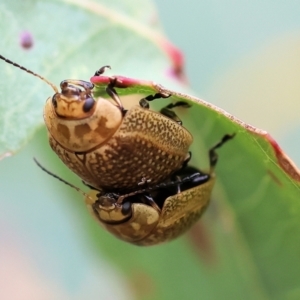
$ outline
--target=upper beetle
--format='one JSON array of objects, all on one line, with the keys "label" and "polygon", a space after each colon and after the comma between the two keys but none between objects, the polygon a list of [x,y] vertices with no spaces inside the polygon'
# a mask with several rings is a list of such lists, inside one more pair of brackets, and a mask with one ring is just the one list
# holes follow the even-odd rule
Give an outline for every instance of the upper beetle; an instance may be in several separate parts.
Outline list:
[{"label": "upper beetle", "polygon": [[[49,141],[52,148],[65,164],[78,175],[90,186],[98,189],[118,191],[130,190],[135,188],[142,178],[146,178],[153,184],[159,183],[165,179],[172,173],[180,169],[190,159],[189,148],[193,140],[192,135],[183,127],[175,114],[171,109],[176,106],[187,106],[184,102],[169,105],[159,112],[149,110],[148,100],[169,96],[162,94],[158,94],[141,99],[139,104],[126,111],[114,88],[118,83],[118,77],[112,78],[106,89],[111,101],[105,98],[93,96],[93,84],[82,80],[65,80],[60,83],[61,91],[47,100],[44,110],[44,118],[49,134]],[[102,67],[96,74],[100,76],[106,67]]]},{"label": "upper beetle", "polygon": [[[136,188],[137,184],[144,178],[153,185],[162,181],[188,163],[190,156],[189,148],[193,140],[192,135],[182,126],[180,121],[172,109],[177,106],[189,106],[184,101],[168,105],[159,112],[149,110],[148,102],[157,98],[166,98],[170,96],[160,93],[141,99],[138,105],[126,110],[114,88],[119,85],[118,77],[112,77],[106,89],[107,94],[111,97],[111,101],[101,97],[93,97],[93,91],[94,87],[93,83],[81,80],[63,80],[60,85],[61,91],[45,78],[11,61],[0,55],[1,59],[41,79],[50,85],[56,93],[47,99],[44,109],[44,119],[48,132],[50,145],[62,161],[84,181],[87,185],[97,189],[102,189],[108,191],[129,191]],[[107,66],[100,68],[94,75],[101,76]]]}]

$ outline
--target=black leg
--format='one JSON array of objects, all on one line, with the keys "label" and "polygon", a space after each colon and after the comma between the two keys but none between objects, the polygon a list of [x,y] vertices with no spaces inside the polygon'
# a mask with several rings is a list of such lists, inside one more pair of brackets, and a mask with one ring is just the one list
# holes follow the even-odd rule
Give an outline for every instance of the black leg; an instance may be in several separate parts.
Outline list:
[{"label": "black leg", "polygon": [[147,109],[149,108],[149,103],[147,102],[152,101],[158,99],[164,98],[168,98],[172,95],[169,94],[157,93],[154,95],[150,95],[146,97],[141,99],[139,102],[140,106]]},{"label": "black leg", "polygon": [[106,66],[104,66],[100,68],[100,69],[95,72],[94,76],[100,76],[104,73],[107,68],[111,69],[112,68],[108,65]]},{"label": "black leg", "polygon": [[180,169],[174,173],[177,174],[179,172],[180,172],[188,166],[188,164],[190,161],[192,157],[192,153],[190,150],[187,154],[187,155],[184,161],[183,162],[183,163]]},{"label": "black leg", "polygon": [[117,105],[120,109],[123,113],[124,112],[124,108],[120,99],[119,96],[114,88],[116,84],[117,80],[117,78],[112,78],[109,84],[107,85],[106,90],[107,94],[115,101]]},{"label": "black leg", "polygon": [[211,171],[214,168],[218,160],[218,155],[215,150],[220,147],[229,140],[233,138],[236,135],[234,134],[228,134],[224,135],[220,142],[219,142],[213,147],[209,150],[209,155],[210,165]]},{"label": "black leg", "polygon": [[[176,107],[182,107],[189,108],[191,105],[183,101],[177,101],[179,102],[171,103],[165,107],[160,110],[160,113],[166,116],[175,121],[180,125],[182,125],[182,122],[176,114],[176,113],[171,110],[172,109]],[[172,95],[169,94],[157,93],[154,95],[150,95],[146,97],[141,99],[139,102],[140,106],[144,108],[149,109],[149,103],[147,102],[157,99],[164,98],[168,98]]]},{"label": "black leg", "polygon": [[198,170],[192,167],[188,167],[182,171],[178,172],[172,176],[171,181],[165,181],[155,185],[141,189],[133,191],[129,193],[125,194],[119,196],[117,203],[122,204],[125,198],[137,195],[141,195],[147,199],[143,201],[153,206],[151,201],[155,202],[150,193],[156,190],[159,194],[163,190],[175,187],[176,191],[169,194],[173,195],[180,191],[186,190],[191,187],[197,186],[205,182],[210,178],[209,174],[200,173]]},{"label": "black leg", "polygon": [[147,193],[141,195],[142,202],[144,202],[146,204],[151,206],[155,209],[159,211],[160,211],[160,209],[158,205],[156,203],[151,195]]},{"label": "black leg", "polygon": [[[117,82],[117,78],[111,78],[110,81],[111,82],[107,85],[106,90],[107,94],[113,99],[122,112],[124,112],[125,111],[119,96],[114,87],[115,87]],[[98,70],[95,72],[94,76],[100,76],[104,73],[107,68],[111,69],[111,67],[107,65],[102,67]]]},{"label": "black leg", "polygon": [[181,120],[174,111],[170,110],[176,107],[182,107],[187,108],[191,107],[191,105],[183,101],[177,101],[179,102],[171,103],[165,107],[160,110],[160,113],[170,118],[175,121],[180,125],[182,125],[182,121]]}]

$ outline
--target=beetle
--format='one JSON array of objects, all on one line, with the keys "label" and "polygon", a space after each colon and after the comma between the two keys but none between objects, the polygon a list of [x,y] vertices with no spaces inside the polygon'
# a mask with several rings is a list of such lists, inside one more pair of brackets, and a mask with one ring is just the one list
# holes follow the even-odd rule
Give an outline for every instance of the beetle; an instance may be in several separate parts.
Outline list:
[{"label": "beetle", "polygon": [[[148,102],[158,98],[167,98],[171,95],[159,93],[141,99],[138,104],[126,111],[115,89],[118,84],[118,77],[112,77],[106,89],[107,94],[111,97],[111,101],[101,97],[94,98],[93,93],[94,84],[87,81],[70,79],[60,82],[61,91],[53,84],[41,76],[19,65],[0,55],[1,59],[43,80],[53,88],[55,94],[47,99],[44,109],[44,119],[48,132],[50,146],[62,161],[88,185],[98,189],[117,191],[129,191],[135,188],[137,183],[143,178],[147,178],[153,185],[164,180],[172,173],[186,165],[190,158],[189,148],[194,139],[187,129],[183,127],[177,115],[171,110],[175,107],[180,106],[189,107],[187,103],[181,101],[169,104],[159,112],[150,110]],[[96,71],[95,76],[101,76],[109,66],[105,66]]]},{"label": "beetle", "polygon": [[168,179],[153,186],[147,186],[148,183],[142,180],[141,185],[146,185],[146,187],[138,189],[138,187],[129,193],[108,192],[104,190],[97,190],[93,189],[87,194],[63,179],[49,171],[42,166],[35,160],[39,167],[52,176],[56,178],[80,192],[85,196],[85,202],[90,213],[105,229],[121,240],[140,246],[147,246],[154,245],[175,239],[186,231],[196,222],[197,222],[209,204],[210,199],[215,180],[214,169],[217,163],[218,156],[215,150],[234,137],[234,135],[228,135],[223,136],[222,140],[209,150],[210,171],[207,173],[201,171],[194,167],[188,165],[171,175]]},{"label": "beetle", "polygon": [[[46,101],[44,112],[44,118],[49,134],[49,141],[52,148],[63,162],[89,185],[99,189],[118,191],[130,190],[136,187],[137,182],[146,177],[153,184],[163,181],[172,173],[180,169],[190,159],[189,148],[193,139],[191,134],[182,125],[175,113],[171,112],[172,107],[187,105],[184,101],[169,105],[158,112],[149,109],[148,100],[170,96],[162,94],[151,95],[140,100],[140,104],[126,110],[114,88],[118,81],[117,77],[111,79],[106,90],[112,101],[101,97],[94,99],[93,94],[93,83],[81,80],[65,80],[60,83],[61,91]],[[96,76],[101,76],[107,66],[96,72]]]}]

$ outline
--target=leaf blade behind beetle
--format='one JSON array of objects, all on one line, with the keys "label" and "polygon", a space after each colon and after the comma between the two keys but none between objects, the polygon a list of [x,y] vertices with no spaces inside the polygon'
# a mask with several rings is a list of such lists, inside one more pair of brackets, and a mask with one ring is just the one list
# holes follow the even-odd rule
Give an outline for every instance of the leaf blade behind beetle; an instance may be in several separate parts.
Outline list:
[{"label": "leaf blade behind beetle", "polygon": [[[7,1],[0,4],[0,26],[5,29],[0,40],[1,54],[6,57],[43,76],[57,85],[63,80],[69,78],[87,80],[98,69],[104,65],[110,64],[114,70],[137,76],[155,74],[162,78],[166,78],[166,73],[170,64],[166,57],[168,55],[159,42],[165,39],[160,31],[158,22],[153,27],[146,26],[156,14],[151,1],[144,1],[144,5],[147,10],[136,9],[137,1],[112,1],[108,4],[101,1],[43,1],[38,3],[32,0],[21,3],[17,1]],[[42,115],[44,103],[48,97],[52,97],[53,91],[38,79],[6,63],[1,61],[0,75],[1,79],[0,100],[0,157],[15,153],[28,142],[35,132],[43,123]],[[26,49],[22,47],[22,37],[25,31],[32,39],[32,46]],[[45,12],[51,17],[51,22],[46,21],[43,17]],[[146,63],[151,59],[152,64]],[[119,7],[118,12],[114,7]]]},{"label": "leaf blade behind beetle", "polygon": [[[206,145],[212,145],[227,133],[236,133],[234,139],[218,150],[220,158],[216,169],[217,181],[216,191],[213,197],[217,203],[212,202],[213,209],[208,210],[209,218],[205,218],[205,226],[214,232],[214,236],[221,238],[225,234],[236,247],[235,251],[240,251],[241,260],[247,267],[247,271],[243,270],[237,265],[240,273],[248,276],[252,273],[252,283],[248,282],[253,294],[256,291],[261,298],[285,297],[294,290],[297,291],[299,283],[300,269],[296,263],[300,247],[300,238],[299,234],[300,218],[300,173],[298,169],[267,132],[253,127],[241,121],[224,111],[200,99],[166,89],[154,83],[125,78],[120,78],[126,88],[117,89],[119,94],[135,93],[148,95],[160,92],[172,95],[167,101],[184,101],[191,104],[191,108],[177,110],[185,125],[194,135],[194,142],[192,146],[193,164],[199,166],[208,158],[199,156],[199,149],[203,149],[203,140]],[[103,88],[110,79],[104,76],[91,78],[96,84],[96,93],[102,94]],[[160,106],[164,106],[166,100],[162,98]]]},{"label": "leaf blade behind beetle", "polygon": [[[226,133],[236,133],[235,139],[218,151],[220,158],[216,171],[217,181],[210,207],[200,224],[195,227],[196,235],[188,235],[193,248],[182,239],[162,246],[150,248],[137,248],[123,243],[110,236],[89,220],[86,211],[82,213],[82,222],[89,230],[91,241],[110,258],[111,262],[126,272],[126,277],[135,287],[142,299],[198,299],[203,296],[209,299],[281,299],[299,295],[299,268],[297,263],[299,250],[299,187],[298,170],[287,162],[284,154],[266,133],[242,123],[218,108],[197,99],[172,91],[172,98],[153,103],[153,107],[159,108],[173,100],[183,100],[191,103],[193,108],[177,110],[185,125],[194,135],[193,164],[197,166],[207,166],[207,150]],[[0,39],[2,54],[44,76],[57,84],[64,79],[71,78],[88,79],[95,70],[104,65],[110,64],[115,74],[125,74],[132,77],[153,79],[170,87],[177,85],[176,90],[186,89],[170,79],[169,72],[171,58],[166,59],[166,47],[158,25],[149,25],[155,17],[155,12],[150,2],[124,1],[28,1],[13,1],[0,3],[0,28],[6,28]],[[36,78],[1,62],[0,117],[0,153],[4,155],[18,151],[43,123],[42,110],[45,99],[54,93]],[[136,86],[117,90],[121,94],[153,94],[161,87],[137,79]],[[16,42],[22,30],[28,30],[34,39],[32,48],[25,50]],[[35,196],[45,194],[44,190],[39,191],[34,185]],[[70,208],[76,206],[73,198],[65,201],[70,201]],[[206,234],[198,245],[196,239]],[[45,11],[52,18],[45,20]],[[12,183],[11,190],[15,189],[16,183]],[[29,195],[27,201],[29,207],[31,199]],[[56,198],[63,201],[59,193]],[[41,149],[46,144],[41,142]]]}]

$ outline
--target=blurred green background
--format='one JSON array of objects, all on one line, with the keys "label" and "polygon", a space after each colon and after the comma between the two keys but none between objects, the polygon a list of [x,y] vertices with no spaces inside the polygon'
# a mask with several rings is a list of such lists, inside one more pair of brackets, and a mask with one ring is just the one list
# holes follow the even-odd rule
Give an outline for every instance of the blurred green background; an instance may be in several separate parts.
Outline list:
[{"label": "blurred green background", "polygon": [[[146,249],[136,250],[146,263],[148,255],[156,255],[158,264],[174,265],[170,272],[178,274],[178,280],[165,289],[173,289],[176,296],[156,290],[153,281],[129,255],[122,257],[122,253],[130,253],[131,246],[115,240],[101,230],[87,214],[81,196],[50,178],[35,166],[31,158],[35,156],[48,168],[76,185],[80,185],[80,181],[60,163],[48,147],[45,129],[41,129],[30,143],[14,156],[0,162],[0,208],[0,299],[184,299],[217,299],[209,288],[199,295],[195,281],[205,282],[205,277],[198,279],[197,266],[193,262],[197,255],[191,248],[185,236],[167,245]],[[244,121],[270,132],[296,163],[300,164],[299,144],[300,48],[300,1],[281,1],[197,1],[175,2],[170,0],[156,1],[159,18],[169,39],[184,52],[186,63],[186,73],[192,88],[198,96],[223,108]],[[176,268],[176,262],[185,256],[192,257],[191,261],[185,262],[191,270],[190,278],[182,278],[180,268]],[[247,295],[230,292],[235,283],[228,278],[228,292],[222,299],[254,299]],[[131,271],[127,273],[117,268],[120,260],[126,265],[133,265]],[[92,238],[105,241],[101,251],[91,242]],[[176,284],[186,281],[186,290],[176,291]],[[268,299],[259,292],[255,299]],[[165,250],[169,250],[170,256],[164,256]],[[157,267],[152,264],[153,275]],[[164,274],[157,274],[157,278],[163,278]],[[206,263],[200,260],[200,267]],[[294,299],[292,292],[288,299]],[[179,251],[172,256],[175,248]]]},{"label": "blurred green background", "polygon": [[184,3],[168,0],[156,2],[166,34],[185,54],[187,74],[191,85],[200,97],[221,107],[246,122],[270,132],[299,166],[299,148],[299,107],[300,87],[299,83],[300,73],[300,21],[299,17],[300,7],[299,1],[208,1],[188,1]]}]

